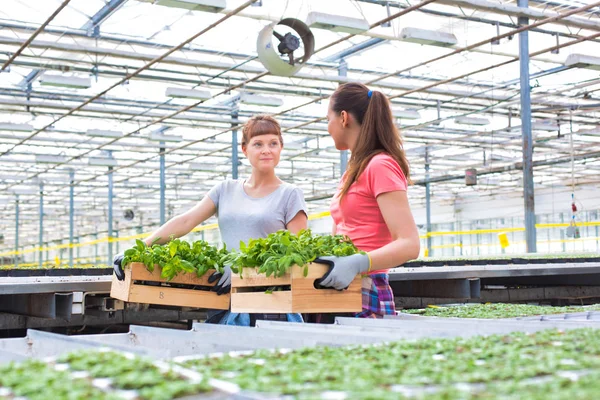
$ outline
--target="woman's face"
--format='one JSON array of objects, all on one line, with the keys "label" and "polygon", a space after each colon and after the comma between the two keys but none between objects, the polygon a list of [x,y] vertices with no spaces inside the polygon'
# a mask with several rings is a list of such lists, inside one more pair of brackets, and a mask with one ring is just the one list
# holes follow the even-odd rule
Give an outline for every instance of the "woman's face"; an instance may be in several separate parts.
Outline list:
[{"label": "woman's face", "polygon": [[332,138],[334,142],[335,146],[337,150],[348,150],[348,145],[344,139],[345,135],[344,134],[343,114],[346,114],[343,111],[339,114],[334,111],[331,106],[331,101],[327,112],[328,127],[328,132]]},{"label": "woman's face", "polygon": [[280,141],[280,137],[275,134],[266,134],[252,137],[247,145],[242,148],[245,155],[248,159],[253,168],[261,172],[270,172],[278,165],[280,158],[280,154],[283,147]]}]

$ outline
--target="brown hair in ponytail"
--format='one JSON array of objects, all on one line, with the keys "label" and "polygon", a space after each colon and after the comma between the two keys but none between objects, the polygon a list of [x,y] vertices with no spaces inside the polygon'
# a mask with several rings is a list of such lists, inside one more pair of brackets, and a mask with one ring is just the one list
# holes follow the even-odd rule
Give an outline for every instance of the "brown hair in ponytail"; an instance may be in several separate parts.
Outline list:
[{"label": "brown hair in ponytail", "polygon": [[409,164],[404,151],[401,136],[394,123],[389,101],[383,93],[373,90],[369,98],[369,90],[365,85],[358,83],[346,83],[339,86],[331,97],[331,109],[338,114],[344,111],[352,115],[360,126],[360,132],[349,162],[345,180],[340,194],[341,198],[347,193],[350,187],[359,177],[365,169],[372,158],[379,153],[386,153],[397,161],[409,183],[412,183],[410,177]]}]

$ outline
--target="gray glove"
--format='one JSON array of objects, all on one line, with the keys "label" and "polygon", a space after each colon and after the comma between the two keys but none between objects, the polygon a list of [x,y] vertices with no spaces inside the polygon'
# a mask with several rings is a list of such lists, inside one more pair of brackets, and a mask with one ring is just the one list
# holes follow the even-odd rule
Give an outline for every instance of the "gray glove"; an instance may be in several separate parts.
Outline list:
[{"label": "gray glove", "polygon": [[317,285],[321,287],[330,287],[339,290],[347,289],[356,276],[369,270],[370,264],[369,257],[365,254],[353,254],[355,255],[342,257],[328,256],[320,257],[314,260],[315,263],[322,263],[330,266],[328,273],[318,280]]},{"label": "gray glove", "polygon": [[122,262],[124,258],[124,253],[120,253],[116,255],[115,255],[113,259],[113,269],[117,278],[119,281],[123,281],[125,279],[125,275],[124,271],[122,267]]},{"label": "gray glove", "polygon": [[213,287],[212,291],[214,291],[219,295],[225,294],[230,292],[231,288],[231,265],[225,265],[223,272],[215,272],[208,278],[208,282],[211,283],[215,282],[218,278],[217,284]]}]

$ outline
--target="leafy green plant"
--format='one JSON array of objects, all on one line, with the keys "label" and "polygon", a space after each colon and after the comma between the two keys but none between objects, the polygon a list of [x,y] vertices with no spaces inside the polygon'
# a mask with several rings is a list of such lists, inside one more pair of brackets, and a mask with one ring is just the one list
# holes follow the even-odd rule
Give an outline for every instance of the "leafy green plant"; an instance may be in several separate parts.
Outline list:
[{"label": "leafy green plant", "polygon": [[174,239],[163,245],[153,244],[152,246],[148,246],[142,241],[138,239],[135,246],[125,251],[124,254],[123,265],[127,265],[133,262],[139,262],[144,264],[148,270],[152,272],[157,264],[161,269],[161,277],[167,280],[171,280],[180,273],[193,273],[200,277],[204,275],[210,269],[222,270],[223,267],[222,258],[227,255],[227,251],[225,247],[218,249],[205,241],[199,240],[192,243],[178,239]]},{"label": "leafy green plant", "polygon": [[402,312],[412,314],[419,314],[425,316],[445,317],[466,318],[482,318],[486,319],[505,318],[568,313],[600,310],[600,306],[586,307],[575,306],[561,307],[539,306],[535,305],[519,304],[492,303],[494,304],[471,304],[463,306],[452,306],[448,307],[438,306],[430,306],[424,309],[412,309],[402,310]]},{"label": "leafy green plant", "polygon": [[[600,329],[586,328],[565,331],[547,330],[532,334],[519,332],[511,334],[447,339],[434,338],[415,341],[401,341],[372,346],[322,347],[308,348],[285,352],[262,350],[239,356],[210,357],[186,361],[184,365],[223,380],[236,382],[245,390],[280,395],[290,395],[294,398],[322,398],[322,393],[328,391],[342,391],[351,399],[390,399],[405,398],[394,388],[400,385],[422,390],[423,395],[414,398],[439,399],[488,399],[505,398],[500,396],[486,396],[488,386],[501,393],[512,394],[511,399],[530,399],[528,396],[516,397],[518,384],[537,378],[545,377],[551,380],[561,371],[600,371]],[[481,397],[456,390],[456,384],[483,385]],[[441,389],[437,395],[424,390],[433,386]],[[551,396],[547,398],[568,400],[574,398]]]},{"label": "leafy green plant", "polygon": [[194,383],[187,380],[172,370],[162,371],[149,359],[138,357],[131,358],[111,351],[81,351],[67,354],[60,357],[59,362],[68,364],[72,370],[81,371],[87,371],[93,378],[111,378],[113,387],[126,390],[138,390],[140,399],[159,400],[166,400],[191,394],[209,392],[213,389],[206,381]]},{"label": "leafy green plant", "polygon": [[232,265],[232,270],[241,274],[243,267],[249,267],[258,268],[258,272],[270,276],[280,277],[284,275],[292,265],[304,266],[304,276],[309,272],[307,264],[320,256],[349,256],[359,252],[347,236],[337,235],[313,235],[310,230],[303,230],[296,235],[284,230],[269,234],[266,238],[250,239],[247,243],[241,242],[239,251],[233,251],[224,257],[224,262]]},{"label": "leafy green plant", "polygon": [[0,366],[0,387],[4,387],[8,388],[17,396],[21,396],[33,400],[45,400],[49,399],[64,400],[76,399],[99,400],[115,400],[121,398],[113,394],[103,392],[93,386],[88,380],[82,379],[73,379],[67,371],[58,371],[51,366],[41,361],[35,360],[29,360],[18,364],[12,363]]}]

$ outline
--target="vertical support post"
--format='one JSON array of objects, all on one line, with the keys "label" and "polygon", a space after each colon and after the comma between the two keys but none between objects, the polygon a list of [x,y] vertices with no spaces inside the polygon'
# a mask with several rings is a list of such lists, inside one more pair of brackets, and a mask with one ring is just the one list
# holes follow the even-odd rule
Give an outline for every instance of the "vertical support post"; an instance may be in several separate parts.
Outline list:
[{"label": "vertical support post", "polygon": [[108,181],[109,184],[108,189],[108,244],[107,265],[112,265],[113,256],[112,251],[113,226],[113,167],[109,165]]},{"label": "vertical support post", "polygon": [[[599,240],[597,239],[600,237],[599,232],[599,228],[597,224],[595,227],[596,246],[596,251],[599,252],[600,252]],[[595,211],[595,213],[594,220],[598,220],[598,211]]]},{"label": "vertical support post", "polygon": [[161,141],[160,144],[160,225],[162,226],[165,222],[165,209],[166,205],[165,198],[165,187],[166,183],[165,176],[165,143]]},{"label": "vertical support post", "polygon": [[426,227],[427,235],[426,242],[427,256],[432,256],[433,252],[431,248],[432,244],[431,233],[431,215],[430,192],[430,176],[429,172],[430,168],[429,161],[429,151],[426,145],[425,152],[425,177],[426,183],[425,187],[426,193]]},{"label": "vertical support post", "polygon": [[[342,150],[340,153],[340,176],[342,176],[345,172],[347,168],[348,160],[348,150]],[[338,76],[343,77],[347,77],[347,73],[348,67],[347,62],[343,59],[341,59],[338,68]]]},{"label": "vertical support post", "polygon": [[17,268],[19,263],[19,253],[18,255],[19,247],[19,196],[17,193],[15,201],[15,251],[16,253],[14,258],[14,262],[15,268]]},{"label": "vertical support post", "polygon": [[[528,253],[536,252],[535,204],[534,199],[533,164],[532,160],[533,156],[532,130],[531,119],[531,107],[529,73],[529,54],[528,31],[519,32],[520,89],[522,137],[523,139],[523,175],[525,222],[526,249]],[[528,18],[519,16],[518,20],[519,26],[529,25]],[[518,6],[522,8],[528,8],[528,0],[518,0]]]},{"label": "vertical support post", "polygon": [[98,236],[98,234],[95,234],[95,238],[96,242],[94,246],[95,246],[95,253],[94,264],[97,264],[99,259],[99,251],[98,253],[99,247],[97,242]]},{"label": "vertical support post", "polygon": [[73,268],[73,262],[74,264],[73,256],[74,258],[73,251],[73,247],[74,225],[74,170],[70,170],[70,181],[69,204],[69,264],[70,268]]},{"label": "vertical support post", "polygon": [[38,257],[39,261],[39,268],[42,268],[43,264],[43,222],[44,218],[43,201],[43,184],[44,183],[40,182],[39,189],[39,244],[39,253]]},{"label": "vertical support post", "polygon": [[[238,140],[237,136],[238,130],[233,128],[232,133],[232,144],[231,142],[232,150],[232,179],[238,179],[239,156],[238,153]],[[236,128],[238,124],[238,111],[234,110],[231,114],[232,121],[231,126]]]}]

